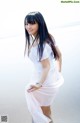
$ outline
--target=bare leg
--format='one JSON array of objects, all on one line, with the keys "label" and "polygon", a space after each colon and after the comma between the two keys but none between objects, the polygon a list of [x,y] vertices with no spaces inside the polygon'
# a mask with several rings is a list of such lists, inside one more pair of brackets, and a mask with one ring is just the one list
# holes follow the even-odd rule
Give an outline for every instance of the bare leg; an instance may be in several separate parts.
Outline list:
[{"label": "bare leg", "polygon": [[51,115],[51,111],[50,106],[42,106],[41,108],[45,116],[46,115],[48,117],[52,116]]},{"label": "bare leg", "polygon": [[[51,111],[50,106],[42,106],[41,108],[43,112],[43,114],[50,118],[52,121],[51,115]],[[33,119],[32,118],[32,123],[34,123]],[[53,121],[49,122],[52,123],[53,123]]]},{"label": "bare leg", "polygon": [[[44,114],[45,115],[51,119],[52,121],[51,114],[51,110],[50,106],[42,106],[41,108]],[[49,122],[52,123],[53,123],[53,121]]]}]

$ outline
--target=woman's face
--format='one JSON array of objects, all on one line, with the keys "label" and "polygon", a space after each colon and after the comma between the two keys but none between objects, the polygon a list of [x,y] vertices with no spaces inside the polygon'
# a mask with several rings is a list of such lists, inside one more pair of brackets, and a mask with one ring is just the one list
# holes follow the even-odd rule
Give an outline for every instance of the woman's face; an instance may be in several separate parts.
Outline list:
[{"label": "woman's face", "polygon": [[33,24],[27,23],[25,26],[25,28],[28,32],[30,35],[36,36],[38,32],[38,27],[39,29],[38,24],[38,23]]}]

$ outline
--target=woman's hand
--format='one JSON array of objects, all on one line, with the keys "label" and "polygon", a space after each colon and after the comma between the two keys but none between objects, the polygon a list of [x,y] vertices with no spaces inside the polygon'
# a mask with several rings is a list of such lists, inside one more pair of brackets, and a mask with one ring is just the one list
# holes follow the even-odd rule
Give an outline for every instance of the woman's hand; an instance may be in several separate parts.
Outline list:
[{"label": "woman's hand", "polygon": [[37,83],[34,85],[30,85],[30,88],[26,91],[30,92],[34,91],[42,87],[42,84],[41,83]]}]

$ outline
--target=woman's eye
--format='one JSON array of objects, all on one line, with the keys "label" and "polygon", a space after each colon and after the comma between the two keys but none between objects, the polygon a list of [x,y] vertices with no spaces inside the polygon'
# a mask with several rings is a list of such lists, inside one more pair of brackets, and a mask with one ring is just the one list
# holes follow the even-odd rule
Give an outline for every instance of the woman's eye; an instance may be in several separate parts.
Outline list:
[{"label": "woman's eye", "polygon": [[28,25],[28,23],[24,24],[27,25]]}]

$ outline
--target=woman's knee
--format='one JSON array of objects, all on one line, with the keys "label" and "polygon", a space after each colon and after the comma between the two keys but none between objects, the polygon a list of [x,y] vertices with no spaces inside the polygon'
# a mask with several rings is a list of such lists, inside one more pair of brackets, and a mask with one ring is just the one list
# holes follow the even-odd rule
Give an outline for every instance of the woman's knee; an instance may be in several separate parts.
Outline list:
[{"label": "woman's knee", "polygon": [[51,115],[51,110],[50,106],[42,106],[41,108],[44,114],[44,115],[49,116]]}]

